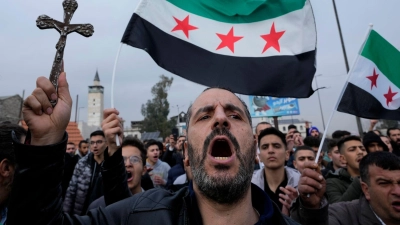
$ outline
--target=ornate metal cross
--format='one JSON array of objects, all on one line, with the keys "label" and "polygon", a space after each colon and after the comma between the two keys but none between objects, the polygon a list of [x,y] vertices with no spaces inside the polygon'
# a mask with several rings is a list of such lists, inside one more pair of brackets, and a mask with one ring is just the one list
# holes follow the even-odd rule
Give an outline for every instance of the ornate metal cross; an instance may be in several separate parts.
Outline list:
[{"label": "ornate metal cross", "polygon": [[[55,28],[60,34],[60,38],[56,46],[57,51],[54,60],[51,72],[49,79],[52,83],[58,92],[58,80],[59,76],[62,71],[62,67],[64,50],[66,43],[67,35],[73,32],[76,32],[86,37],[90,37],[94,32],[94,27],[90,24],[69,24],[72,18],[74,13],[78,7],[78,3],[74,0],[64,0],[62,4],[64,9],[64,22],[57,21],[46,15],[40,15],[36,21],[37,27],[41,29],[50,29]],[[55,104],[56,106],[57,101],[50,101],[54,108]]]}]

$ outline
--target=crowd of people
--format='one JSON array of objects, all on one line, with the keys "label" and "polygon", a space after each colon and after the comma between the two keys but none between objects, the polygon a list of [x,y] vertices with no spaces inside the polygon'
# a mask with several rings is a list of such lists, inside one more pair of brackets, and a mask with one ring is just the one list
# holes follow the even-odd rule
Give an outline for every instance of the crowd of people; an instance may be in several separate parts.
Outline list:
[{"label": "crowd of people", "polygon": [[[361,137],[342,130],[333,132],[329,139],[321,140],[321,134],[317,127],[306,125],[307,134],[304,138],[294,125],[290,125],[286,134],[266,122],[258,123],[254,128],[246,104],[232,92],[221,88],[208,88],[189,107],[187,115],[187,134],[179,136],[170,135],[161,142],[157,140],[140,140],[131,136],[123,137],[122,119],[116,109],[105,109],[102,129],[92,133],[88,141],[82,140],[77,147],[68,140],[68,135],[65,131],[70,117],[72,103],[64,72],[59,79],[58,102],[52,110],[48,110],[54,89],[50,81],[45,78],[38,78],[38,87],[24,102],[23,114],[30,131],[10,123],[0,123],[0,194],[1,224],[207,224],[286,224],[321,225],[357,224],[361,225],[376,224],[394,225],[400,223],[400,128],[389,128],[386,135],[375,129],[376,121],[372,119],[370,130]],[[316,160],[317,151],[322,146],[320,157]],[[120,139],[121,146],[116,146],[116,138]]]}]

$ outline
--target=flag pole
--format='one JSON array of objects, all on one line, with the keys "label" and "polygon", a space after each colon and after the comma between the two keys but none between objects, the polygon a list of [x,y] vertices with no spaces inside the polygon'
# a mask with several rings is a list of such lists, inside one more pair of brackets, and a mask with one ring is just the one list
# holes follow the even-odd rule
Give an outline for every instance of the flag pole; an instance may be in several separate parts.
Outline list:
[{"label": "flag pole", "polygon": [[[123,43],[121,43],[119,48],[117,54],[114,65],[112,78],[111,91],[111,108],[115,108],[114,105],[114,85],[116,70],[119,58],[119,57]],[[117,134],[116,136],[116,146],[120,146],[120,142]]]},{"label": "flag pole", "polygon": [[315,159],[315,163],[318,163],[318,161],[323,145],[324,141],[326,137],[327,133],[329,127],[334,114],[337,109],[340,102],[348,85],[348,82],[356,64],[358,62],[360,54],[364,47],[370,33],[374,25],[370,24],[366,35],[365,36],[363,43],[360,48],[357,54],[357,56],[353,63],[353,64],[348,73],[348,76],[345,84],[334,107],[328,120],[326,128],[324,131],[318,151]]},{"label": "flag pole", "polygon": [[[337,9],[336,5],[335,0],[332,0],[335,15],[338,28],[339,35],[341,43],[343,53],[346,69],[346,70],[349,74],[349,65],[346,51],[343,38],[340,22],[338,16]],[[360,117],[356,116],[356,121],[358,129],[360,136],[361,136],[363,131],[361,123]]]}]

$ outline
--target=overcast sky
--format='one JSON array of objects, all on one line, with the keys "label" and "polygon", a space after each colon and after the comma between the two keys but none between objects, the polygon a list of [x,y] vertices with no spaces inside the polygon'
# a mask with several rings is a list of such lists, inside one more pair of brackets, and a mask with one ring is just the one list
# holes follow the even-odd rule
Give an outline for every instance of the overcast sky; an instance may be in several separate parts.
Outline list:
[{"label": "overcast sky", "polygon": [[[0,96],[20,94],[25,90],[25,97],[33,91],[37,76],[49,76],[59,35],[55,30],[39,30],[35,22],[38,16],[44,14],[61,21],[63,15],[62,0],[13,0],[4,2],[0,8]],[[65,66],[73,100],[79,95],[78,107],[86,107],[79,110],[79,120],[87,120],[88,85],[92,85],[96,69],[98,69],[101,83],[105,88],[105,108],[111,107],[111,80],[114,61],[125,28],[139,0],[87,0],[78,2],[79,6],[71,23],[91,23],[96,30],[92,38],[85,38],[75,33],[68,36],[67,45],[64,56]],[[127,121],[144,119],[140,112],[141,105],[151,98],[150,89],[158,80],[161,73],[175,78],[168,97],[171,106],[170,116],[176,115],[180,111],[186,111],[188,106],[205,87],[176,76],[158,67],[146,53],[140,50],[124,45],[122,49],[115,83],[115,107],[121,112],[121,116]],[[397,24],[400,19],[399,11],[400,0],[336,0],[340,20],[350,65],[353,63],[370,23],[374,23],[374,29],[382,35],[396,47],[400,49],[400,28]],[[317,27],[318,42],[317,53],[317,74],[322,74],[318,79],[318,85],[329,87],[320,91],[321,102],[326,123],[347,77],[339,36],[331,0],[312,0]],[[292,117],[311,121],[322,130],[322,122],[317,93],[309,98],[299,100],[301,115]],[[338,129],[345,129],[355,133],[357,130],[354,116],[336,112],[328,133]],[[71,120],[75,120],[75,105],[74,105]],[[368,121],[363,121],[364,129],[368,127]],[[248,96],[241,95],[243,99],[248,103]]]}]

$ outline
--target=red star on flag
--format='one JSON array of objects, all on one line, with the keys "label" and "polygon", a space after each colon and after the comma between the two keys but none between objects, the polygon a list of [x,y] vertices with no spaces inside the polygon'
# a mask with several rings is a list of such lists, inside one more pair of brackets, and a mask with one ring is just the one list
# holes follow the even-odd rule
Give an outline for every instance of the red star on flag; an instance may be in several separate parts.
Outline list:
[{"label": "red star on flag", "polygon": [[234,30],[233,26],[230,30],[227,35],[217,33],[218,37],[221,39],[221,43],[219,45],[216,50],[218,50],[222,48],[227,47],[234,53],[234,46],[235,42],[236,42],[243,38],[243,36],[234,36]]},{"label": "red star on flag", "polygon": [[189,24],[189,14],[187,17],[182,20],[176,19],[178,18],[173,17],[177,24],[172,30],[171,32],[182,30],[183,32],[188,39],[189,37],[189,31],[198,29],[198,28]]},{"label": "red star on flag", "polygon": [[371,91],[373,87],[374,85],[377,89],[377,79],[379,75],[380,74],[376,74],[376,71],[374,67],[373,74],[373,75],[365,77],[368,78],[371,82]]},{"label": "red star on flag", "polygon": [[393,101],[393,97],[399,92],[392,92],[391,88],[389,85],[389,89],[387,94],[384,94],[384,96],[386,99],[387,107],[389,104],[389,103]]},{"label": "red star on flag", "polygon": [[286,32],[284,31],[276,32],[274,23],[273,23],[269,34],[261,35],[262,38],[267,42],[262,52],[263,53],[272,47],[276,49],[279,53],[280,51],[280,47],[279,40],[283,35]]}]

